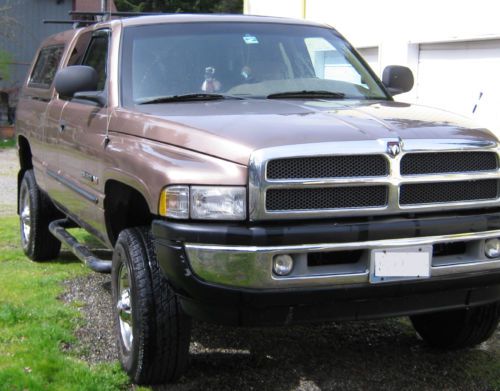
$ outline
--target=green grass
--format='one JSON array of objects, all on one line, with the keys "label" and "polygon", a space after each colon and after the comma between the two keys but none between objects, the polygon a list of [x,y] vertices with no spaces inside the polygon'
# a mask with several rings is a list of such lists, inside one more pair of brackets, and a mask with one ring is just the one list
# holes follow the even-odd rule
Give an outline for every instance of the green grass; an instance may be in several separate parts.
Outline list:
[{"label": "green grass", "polygon": [[477,355],[476,359],[471,361],[467,366],[466,364],[465,370],[468,371],[475,377],[484,381],[484,390],[500,390],[500,361],[497,357],[493,356],[483,355]]},{"label": "green grass", "polygon": [[11,138],[13,139],[7,139],[1,140],[0,138],[0,149],[7,148],[12,148],[16,146],[16,142],[15,138]]},{"label": "green grass", "polygon": [[129,387],[128,379],[117,363],[91,366],[73,355],[60,349],[63,345],[76,343],[74,332],[79,322],[83,321],[75,306],[65,304],[57,298],[63,291],[62,281],[90,273],[81,263],[48,262],[44,263],[33,263],[24,256],[18,242],[18,223],[16,217],[0,217],[0,390],[110,390],[125,389]]}]

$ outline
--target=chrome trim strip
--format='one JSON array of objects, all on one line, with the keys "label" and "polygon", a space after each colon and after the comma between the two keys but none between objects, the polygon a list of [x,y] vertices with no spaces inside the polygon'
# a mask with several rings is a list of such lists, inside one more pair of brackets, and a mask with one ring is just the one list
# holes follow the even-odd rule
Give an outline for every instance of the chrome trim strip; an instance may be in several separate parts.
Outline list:
[{"label": "chrome trim strip", "polygon": [[[404,140],[404,148],[406,152],[416,152],[451,151],[458,151],[482,149],[492,149],[497,148],[498,144],[496,142],[489,140],[454,139],[416,139],[412,140]],[[433,149],[429,149],[430,146]]]},{"label": "chrome trim strip", "polygon": [[95,204],[99,203],[98,202],[98,198],[94,195],[81,188],[62,176],[55,172],[49,169],[46,170],[47,174],[54,179],[60,183],[64,185],[78,194],[87,200]]},{"label": "chrome trim strip", "polygon": [[498,268],[500,267],[500,260],[490,260],[486,261],[479,262],[473,263],[468,263],[453,265],[448,265],[436,267],[432,267],[431,270],[432,276],[444,276],[463,273],[485,271]]},{"label": "chrome trim strip", "polygon": [[496,237],[500,237],[500,230],[493,230],[480,232],[421,237],[394,239],[390,239],[371,241],[339,243],[329,243],[294,245],[282,246],[234,246],[187,243],[185,246],[187,250],[194,249],[200,249],[209,251],[224,252],[246,253],[250,252],[261,253],[270,253],[274,254],[287,253],[314,252],[366,249],[374,249],[393,248],[434,244],[461,241],[468,241],[486,239]]},{"label": "chrome trim strip", "polygon": [[[340,187],[350,187],[372,185],[385,185],[390,184],[396,186],[402,184],[423,183],[450,182],[457,181],[489,179],[500,179],[500,175],[498,171],[494,172],[485,172],[483,171],[476,174],[474,172],[465,174],[428,174],[398,177],[379,177],[375,178],[371,177],[330,178],[319,180],[310,179],[296,180],[279,180],[266,181],[270,184],[266,188],[300,188],[305,187],[309,188]],[[352,181],[356,178],[356,182]]]},{"label": "chrome trim strip", "polygon": [[[425,204],[399,205],[399,189],[402,184],[415,183],[431,183],[488,179],[500,179],[500,169],[493,171],[462,174],[458,173],[406,175],[402,176],[400,172],[401,159],[408,153],[414,153],[476,151],[498,152],[498,144],[492,141],[459,139],[441,140],[410,140],[402,142],[397,138],[387,138],[378,140],[322,143],[295,145],[267,148],[255,151],[251,156],[249,164],[249,215],[251,221],[287,219],[325,218],[335,216],[360,216],[404,213],[411,210],[426,211],[465,209],[488,206],[499,206],[500,198],[495,199]],[[268,189],[279,188],[309,188],[388,185],[388,205],[384,207],[368,208],[305,210],[266,210],[266,193]],[[389,161],[389,176],[307,179],[267,179],[266,174],[267,162],[274,159],[343,155],[375,155],[383,155]],[[401,153],[392,158],[387,152],[388,142],[400,142],[402,146]]]},{"label": "chrome trim strip", "polygon": [[[335,272],[328,274],[317,274],[283,277],[277,277],[272,272],[272,264],[273,256],[279,254],[303,255],[314,252],[326,252],[331,251],[384,249],[419,246],[460,241],[468,241],[483,240],[495,237],[500,237],[500,229],[486,232],[455,234],[435,236],[342,243],[330,243],[278,246],[231,246],[187,243],[185,249],[193,272],[203,280],[220,285],[254,289],[274,289],[294,287],[308,287],[353,284],[369,284],[369,264],[364,271],[348,272]],[[463,273],[500,269],[500,260],[479,259],[475,262],[431,267],[431,278]]]}]

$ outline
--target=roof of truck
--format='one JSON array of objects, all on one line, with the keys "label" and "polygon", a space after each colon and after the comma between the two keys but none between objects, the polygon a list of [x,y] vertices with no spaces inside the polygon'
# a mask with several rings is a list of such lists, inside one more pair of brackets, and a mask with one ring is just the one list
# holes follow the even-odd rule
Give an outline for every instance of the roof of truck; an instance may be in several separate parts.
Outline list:
[{"label": "roof of truck", "polygon": [[41,45],[43,47],[54,45],[64,45],[74,37],[78,30],[74,29],[70,29],[72,30],[67,30],[50,36],[43,41]]},{"label": "roof of truck", "polygon": [[323,24],[305,20],[279,17],[230,14],[167,14],[163,15],[152,15],[127,18],[121,19],[123,26],[132,26],[149,24],[172,23],[206,22],[225,22],[270,23],[293,24],[303,25],[324,26]]},{"label": "roof of truck", "polygon": [[139,16],[116,19],[103,22],[97,22],[83,28],[71,29],[65,31],[51,36],[44,40],[41,46],[46,46],[64,44],[71,40],[81,29],[94,30],[103,27],[108,27],[111,25],[121,23],[124,27],[154,24],[171,23],[224,22],[247,23],[269,23],[295,25],[304,25],[325,27],[326,25],[306,20],[267,16],[241,15],[228,14],[160,14],[156,15]]}]

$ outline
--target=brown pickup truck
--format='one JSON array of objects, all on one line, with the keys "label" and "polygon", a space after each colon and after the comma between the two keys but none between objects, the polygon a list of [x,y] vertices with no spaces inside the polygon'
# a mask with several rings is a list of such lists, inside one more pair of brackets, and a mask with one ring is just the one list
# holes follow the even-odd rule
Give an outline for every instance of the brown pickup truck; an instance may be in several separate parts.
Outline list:
[{"label": "brown pickup truck", "polygon": [[[19,209],[22,245],[26,254],[36,262],[57,258],[62,241],[94,271],[111,272],[114,313],[121,363],[135,383],[171,382],[184,372],[188,359],[191,319],[201,319],[235,325],[282,325],[310,321],[352,320],[407,315],[425,342],[441,349],[473,346],[489,338],[499,322],[500,278],[500,201],[499,142],[492,133],[456,115],[426,107],[395,102],[391,96],[413,88],[412,71],[402,66],[387,66],[380,81],[366,63],[336,30],[324,25],[290,19],[245,16],[163,15],[110,20],[54,35],[42,44],[27,78],[17,110],[17,132],[20,164],[19,181]],[[67,232],[71,227],[82,227],[113,251],[112,261],[99,258]]]}]

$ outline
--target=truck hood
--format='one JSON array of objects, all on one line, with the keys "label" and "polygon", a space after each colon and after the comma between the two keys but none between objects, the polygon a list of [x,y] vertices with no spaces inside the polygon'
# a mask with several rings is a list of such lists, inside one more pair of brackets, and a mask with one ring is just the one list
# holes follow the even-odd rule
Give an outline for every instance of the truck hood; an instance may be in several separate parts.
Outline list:
[{"label": "truck hood", "polygon": [[457,139],[475,141],[498,141],[492,133],[464,117],[444,111],[423,106],[389,101],[334,101],[312,100],[267,100],[250,99],[201,102],[186,102],[137,106],[137,110],[117,109],[112,117],[109,129],[178,146],[238,163],[247,165],[252,152],[258,149],[276,146],[330,142],[356,141],[398,138],[403,141],[415,139],[450,140]]}]

